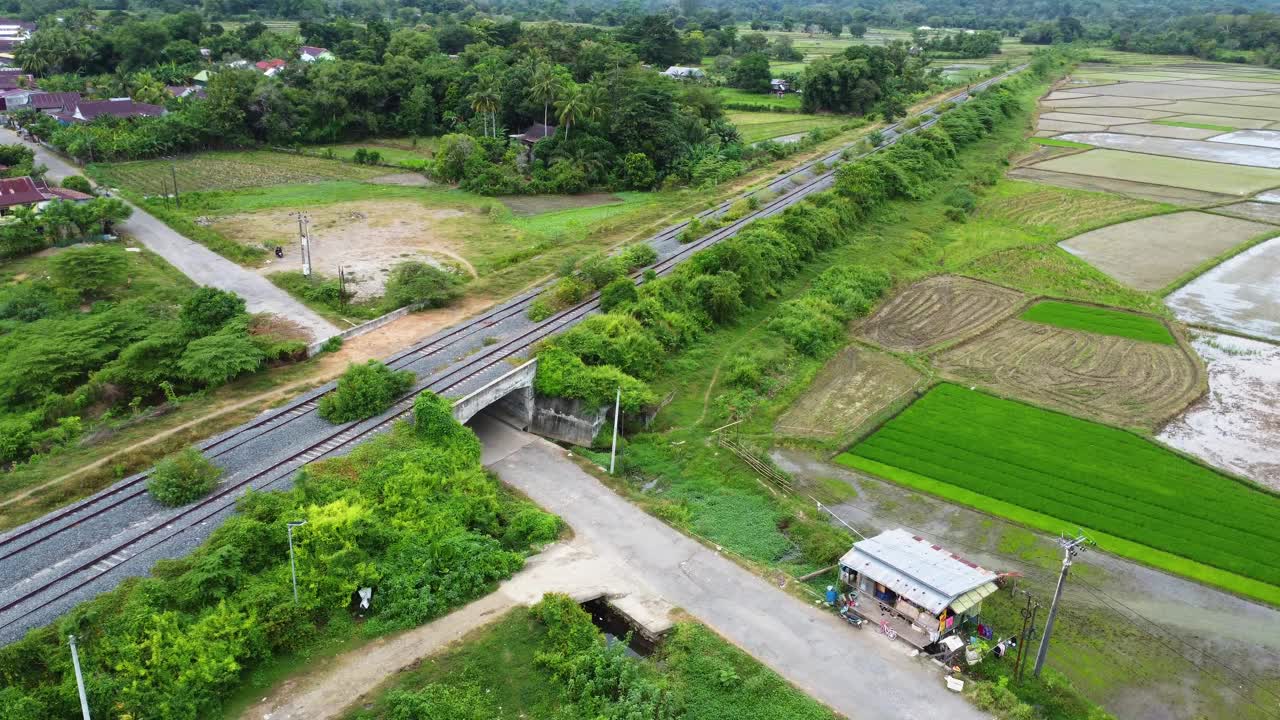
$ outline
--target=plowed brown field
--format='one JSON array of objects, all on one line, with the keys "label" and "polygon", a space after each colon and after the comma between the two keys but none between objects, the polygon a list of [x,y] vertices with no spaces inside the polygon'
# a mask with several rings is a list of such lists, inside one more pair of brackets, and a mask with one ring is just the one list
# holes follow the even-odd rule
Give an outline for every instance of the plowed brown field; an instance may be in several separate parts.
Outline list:
[{"label": "plowed brown field", "polygon": [[1025,302],[1025,297],[1019,292],[968,278],[945,275],[927,278],[899,292],[861,325],[858,332],[863,338],[888,349],[914,352],[973,335],[1007,317]]},{"label": "plowed brown field", "polygon": [[1005,395],[1113,425],[1153,429],[1182,410],[1202,393],[1207,383],[1203,367],[1183,344],[1164,345],[1062,328],[1011,318],[977,337],[942,351],[931,359],[935,367],[946,376],[959,382],[982,385]]}]

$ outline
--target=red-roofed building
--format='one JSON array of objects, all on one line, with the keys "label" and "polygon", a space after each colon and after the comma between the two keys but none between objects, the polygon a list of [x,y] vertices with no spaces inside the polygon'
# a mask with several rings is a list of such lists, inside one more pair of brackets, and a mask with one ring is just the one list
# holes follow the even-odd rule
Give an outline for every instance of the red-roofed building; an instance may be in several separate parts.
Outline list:
[{"label": "red-roofed building", "polygon": [[129,98],[116,98],[102,101],[79,101],[73,106],[60,111],[50,112],[51,116],[64,123],[90,122],[99,117],[108,115],[121,118],[152,117],[165,114],[165,109],[160,106],[137,102]]},{"label": "red-roofed building", "polygon": [[81,100],[80,94],[74,92],[50,93],[37,90],[28,91],[14,90],[12,91],[0,91],[0,97],[3,101],[3,109],[7,111],[23,108],[31,108],[41,111],[63,111],[73,107]]},{"label": "red-roofed building", "polygon": [[41,191],[31,177],[0,178],[0,214],[4,213],[13,207],[40,203],[49,199]]},{"label": "red-roofed building", "polygon": [[257,62],[255,66],[258,70],[268,77],[272,77],[284,69],[287,64],[283,59],[272,59]]}]

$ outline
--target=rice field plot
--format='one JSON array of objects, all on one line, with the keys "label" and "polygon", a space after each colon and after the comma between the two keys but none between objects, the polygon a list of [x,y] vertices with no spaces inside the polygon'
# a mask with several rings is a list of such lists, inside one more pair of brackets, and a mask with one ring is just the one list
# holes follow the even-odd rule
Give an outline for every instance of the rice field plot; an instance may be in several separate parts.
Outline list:
[{"label": "rice field plot", "polygon": [[1129,286],[1142,290],[1160,290],[1207,261],[1262,234],[1276,232],[1276,228],[1264,223],[1194,211],[1189,211],[1139,219],[1103,227],[1060,242],[1061,247]]},{"label": "rice field plot", "polygon": [[[1012,397],[1113,425],[1151,430],[1184,409],[1201,394],[1205,378],[1196,360],[1169,336],[1170,344],[1145,341],[1025,319],[1027,317],[1008,319],[993,329],[931,357],[931,362],[945,377],[967,385],[981,385],[1002,396]],[[1168,335],[1167,330],[1156,321],[1156,326]],[[1043,303],[1039,305],[1068,305],[1064,303]]]},{"label": "rice field plot", "polygon": [[803,134],[815,129],[839,126],[851,122],[852,118],[846,116],[787,113],[730,111],[726,113],[726,118],[737,127],[745,143],[752,143],[790,135]]},{"label": "rice field plot", "polygon": [[1209,141],[1155,137],[1113,132],[1071,132],[1055,136],[1055,140],[1102,148],[1162,156],[1262,168],[1280,168],[1280,149]]},{"label": "rice field plot", "polygon": [[863,339],[892,350],[914,352],[972,335],[1010,315],[1025,301],[1020,292],[967,278],[942,274],[920,281],[897,293],[859,326],[858,333]]},{"label": "rice field plot", "polygon": [[1166,157],[1106,149],[1099,149],[1052,159],[1030,166],[1036,169],[1156,185],[1162,185],[1214,193],[1242,196],[1252,194],[1262,190],[1280,186],[1280,170],[1230,165],[1205,161]]},{"label": "rice field plot", "polygon": [[1054,301],[1042,301],[1032,306],[1022,313],[1019,319],[1065,328],[1165,345],[1175,345],[1176,341],[1166,325],[1155,317],[1119,311],[1107,308]]},{"label": "rice field plot", "polygon": [[1257,245],[1223,262],[1169,295],[1166,302],[1182,322],[1224,329],[1280,343],[1280,238],[1273,238]]},{"label": "rice field plot", "polygon": [[781,97],[773,93],[758,93],[732,88],[723,87],[718,89],[718,94],[723,103],[735,103],[766,106],[776,112],[799,112],[801,108],[801,95],[797,93],[785,93]]},{"label": "rice field plot", "polygon": [[777,421],[774,431],[776,435],[823,440],[835,440],[853,433],[884,410],[905,397],[923,382],[921,374],[890,354],[851,345],[845,348],[825,364],[808,388]]},{"label": "rice field plot", "polygon": [[1206,361],[1211,391],[1202,397],[1182,414],[1164,426],[1157,437],[1161,442],[1196,456],[1211,464],[1239,474],[1280,492],[1280,346],[1268,343],[1218,333],[1202,333],[1192,339],[1193,348]]},{"label": "rice field plot", "polygon": [[942,383],[873,434],[838,457],[837,462],[1052,532],[1089,531],[1102,549],[1272,602],[1280,595],[1280,498],[1196,463],[1132,433],[949,384]]},{"label": "rice field plot", "polygon": [[119,163],[103,163],[91,165],[88,170],[97,178],[110,186],[146,195],[161,194],[175,173],[179,192],[222,190],[252,187],[322,182],[338,180],[364,180],[388,173],[385,169],[347,164],[336,161],[296,154],[265,151],[244,152],[211,152],[182,157],[175,160],[150,160]]}]

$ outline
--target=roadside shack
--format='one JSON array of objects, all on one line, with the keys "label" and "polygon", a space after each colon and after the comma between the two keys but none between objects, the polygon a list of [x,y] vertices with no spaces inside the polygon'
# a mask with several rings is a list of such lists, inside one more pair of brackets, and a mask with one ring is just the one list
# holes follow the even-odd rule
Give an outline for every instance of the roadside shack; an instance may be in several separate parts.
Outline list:
[{"label": "roadside shack", "polygon": [[919,649],[925,650],[959,631],[960,627],[979,613],[982,600],[997,591],[997,574],[902,529],[894,529],[856,543],[839,561],[841,583],[852,589],[849,610],[879,626],[882,632],[901,639]]}]

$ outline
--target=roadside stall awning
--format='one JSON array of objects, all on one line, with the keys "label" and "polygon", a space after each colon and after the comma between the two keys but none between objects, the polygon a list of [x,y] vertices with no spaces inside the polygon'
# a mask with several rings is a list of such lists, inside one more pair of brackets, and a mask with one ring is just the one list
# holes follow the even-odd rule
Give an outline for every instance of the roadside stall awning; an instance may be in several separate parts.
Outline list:
[{"label": "roadside stall awning", "polygon": [[840,561],[842,567],[861,574],[891,590],[898,595],[936,615],[949,606],[957,613],[965,612],[997,590],[996,574],[902,529],[895,529],[857,543]]}]

